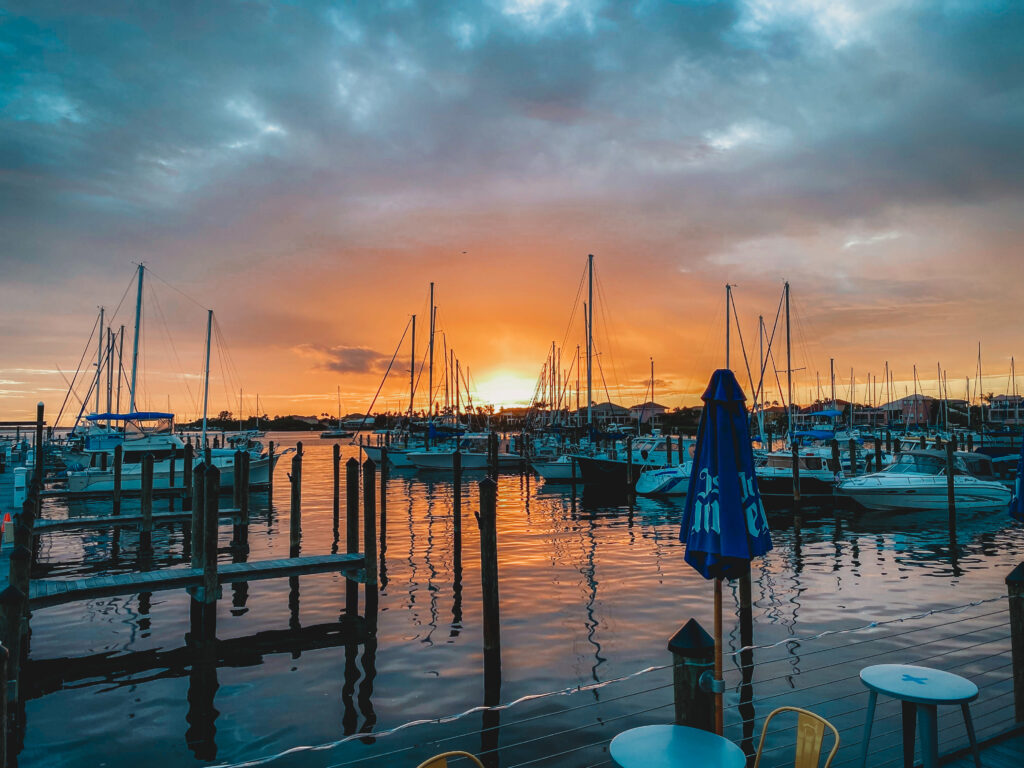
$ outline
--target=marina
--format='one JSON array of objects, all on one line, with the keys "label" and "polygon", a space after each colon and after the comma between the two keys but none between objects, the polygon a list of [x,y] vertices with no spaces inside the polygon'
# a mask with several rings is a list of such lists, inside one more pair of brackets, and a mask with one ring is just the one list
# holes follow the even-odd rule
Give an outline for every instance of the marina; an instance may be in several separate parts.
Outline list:
[{"label": "marina", "polygon": [[[406,764],[453,746],[473,751],[490,766],[609,764],[608,743],[620,727],[673,719],[672,658],[664,646],[690,617],[710,628],[709,604],[677,555],[680,501],[635,496],[616,501],[599,487],[547,483],[530,473],[500,473],[497,488],[497,539],[500,581],[500,652],[487,652],[476,513],[486,471],[465,470],[456,495],[451,476],[391,468],[382,480],[378,601],[375,620],[353,605],[340,555],[304,556],[302,566],[279,555],[292,546],[287,520],[293,492],[286,478],[277,480],[273,506],[265,492],[252,493],[246,559],[230,546],[238,509],[221,509],[218,578],[226,593],[216,604],[215,643],[200,677],[192,646],[179,640],[196,632],[185,588],[202,583],[202,569],[189,568],[185,552],[189,512],[153,512],[152,555],[139,550],[139,515],[126,507],[123,521],[103,522],[102,499],[44,498],[31,593],[31,644],[20,674],[15,736],[18,763],[32,764],[64,743],[78,756],[106,738],[99,722],[99,739],[76,737],[92,718],[87,707],[68,722],[69,698],[96,697],[119,744],[118,754],[95,753],[111,765],[124,765],[157,748],[182,764],[360,765]],[[772,511],[770,520],[777,547],[752,574],[751,632],[758,651],[743,659],[740,592],[732,591],[728,637],[726,735],[751,751],[754,727],[778,698],[820,711],[840,728],[844,743],[838,757],[855,755],[867,694],[854,682],[863,658],[936,661],[941,668],[967,670],[983,691],[973,710],[981,741],[1013,731],[1006,579],[1024,536],[1003,512],[958,512],[956,546],[950,547],[944,510],[885,515],[839,507]],[[344,551],[347,532],[333,515],[349,503],[348,458],[359,459],[359,448],[313,440],[302,447],[302,553]],[[883,756],[895,737],[881,704],[873,747]],[[966,742],[950,725],[942,752],[952,754]],[[70,635],[59,628],[84,610],[87,621]],[[876,584],[895,576],[900,587],[878,595]],[[275,447],[294,447],[294,436],[276,432]],[[163,701],[184,714],[168,720]],[[245,735],[262,731],[273,736],[253,742]],[[299,702],[322,701],[316,711]],[[339,466],[336,503],[333,466]]]}]

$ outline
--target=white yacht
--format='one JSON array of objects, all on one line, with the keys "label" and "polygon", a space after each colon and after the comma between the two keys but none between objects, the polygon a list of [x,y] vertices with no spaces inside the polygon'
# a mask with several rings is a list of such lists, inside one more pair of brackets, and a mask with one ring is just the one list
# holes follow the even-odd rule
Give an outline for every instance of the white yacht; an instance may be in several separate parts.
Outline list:
[{"label": "white yacht", "polygon": [[[948,479],[944,452],[933,450],[915,450],[899,454],[894,463],[881,472],[845,480],[836,487],[837,495],[849,497],[862,506],[874,510],[917,509],[941,509],[948,504]],[[1011,497],[1011,490],[1001,482],[986,478],[983,457],[973,454],[957,453],[954,457],[954,489],[955,503],[958,510],[996,510],[1007,507]]]},{"label": "white yacht", "polygon": [[693,462],[687,459],[683,464],[656,469],[649,469],[641,473],[637,480],[635,490],[637,494],[651,496],[686,496],[688,491]]}]

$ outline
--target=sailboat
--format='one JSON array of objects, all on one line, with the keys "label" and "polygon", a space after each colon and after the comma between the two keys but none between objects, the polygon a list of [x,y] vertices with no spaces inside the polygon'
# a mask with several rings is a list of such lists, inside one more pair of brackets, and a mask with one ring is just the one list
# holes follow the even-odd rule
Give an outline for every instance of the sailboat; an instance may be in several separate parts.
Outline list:
[{"label": "sailboat", "polygon": [[326,431],[321,433],[319,437],[323,439],[338,438],[345,438],[352,437],[355,432],[343,428],[341,412],[340,385],[337,389],[338,412],[336,429]]},{"label": "sailboat", "polygon": [[[173,429],[173,413],[136,412],[136,394],[138,351],[144,274],[144,264],[139,264],[139,272],[128,414],[95,413],[85,417],[88,423],[97,427],[93,433],[86,432],[82,453],[88,457],[88,467],[67,471],[67,487],[69,491],[112,491],[114,487],[113,454],[117,445],[122,447],[121,489],[141,489],[142,459],[147,453],[154,457],[153,488],[171,488],[171,478],[183,477],[185,444]],[[267,484],[280,457],[295,450],[288,449],[271,457],[263,451],[260,442],[247,439],[235,444],[250,454],[250,485]],[[220,488],[233,488],[235,448],[220,448],[208,451],[210,463],[220,469]],[[206,337],[202,432],[200,447],[206,443],[213,310],[208,310]],[[194,467],[204,462],[206,458],[202,450],[194,459]],[[104,422],[113,426],[103,427]]]}]

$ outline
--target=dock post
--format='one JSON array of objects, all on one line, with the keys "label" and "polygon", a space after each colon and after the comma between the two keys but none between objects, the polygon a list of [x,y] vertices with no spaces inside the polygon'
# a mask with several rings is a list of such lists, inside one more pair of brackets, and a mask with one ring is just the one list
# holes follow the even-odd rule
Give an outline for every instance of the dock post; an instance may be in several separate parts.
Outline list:
[{"label": "dock post", "polygon": [[273,484],[275,461],[275,445],[273,440],[269,441],[268,454],[269,461],[268,480],[268,496],[271,508],[273,504]]},{"label": "dock post", "polygon": [[247,452],[243,450],[242,455],[241,490],[239,507],[241,522],[244,525],[248,525],[249,521],[250,505],[251,459],[251,455]]},{"label": "dock post", "polygon": [[492,431],[488,436],[488,473],[490,477],[496,478],[498,470],[497,464],[498,444],[498,438],[496,433]]},{"label": "dock post", "polygon": [[673,661],[673,681],[675,712],[675,723],[714,732],[715,695],[709,690],[704,690],[700,683],[701,675],[714,670],[714,640],[695,619],[691,619],[670,638],[668,645]]},{"label": "dock post", "polygon": [[892,434],[890,429],[886,429],[885,434],[885,449],[887,453],[892,453]]},{"label": "dock post", "polygon": [[874,446],[874,457],[875,461],[874,472],[878,472],[882,471],[882,447],[881,440],[876,438]]},{"label": "dock post", "polygon": [[500,651],[500,625],[497,540],[496,527],[496,505],[497,483],[492,477],[479,482],[479,496],[480,510],[477,517],[480,534],[481,564],[481,580],[483,604],[483,630],[485,654]]},{"label": "dock post", "polygon": [[[45,478],[45,453],[43,439],[44,402],[37,403],[36,428],[35,469],[35,477],[38,490],[42,491]],[[36,504],[35,513],[37,517],[41,514],[41,495],[37,493],[36,498]]]},{"label": "dock post", "polygon": [[972,433],[968,433],[966,437],[967,452],[974,452],[974,438]]},{"label": "dock post", "polygon": [[633,442],[633,438],[630,434],[626,439],[627,467],[627,491],[631,491],[633,488],[633,453],[632,448]]},{"label": "dock post", "polygon": [[290,511],[290,557],[298,557],[301,543],[301,486],[302,462],[301,443],[299,442],[297,451],[292,460],[292,471],[289,476],[291,484]]},{"label": "dock post", "polygon": [[925,436],[921,434],[919,441],[919,448],[923,450],[927,447],[927,441]]},{"label": "dock post", "polygon": [[122,466],[123,464],[123,446],[119,444],[114,447],[113,466],[113,486],[112,509],[112,514],[116,516],[120,515],[121,507]]},{"label": "dock post", "polygon": [[0,645],[0,768],[7,768],[7,756],[8,692],[7,688],[9,660],[10,656],[8,650],[5,646]]},{"label": "dock post", "polygon": [[[346,554],[358,553],[359,545],[359,494],[360,472],[359,461],[354,456],[346,461]],[[358,612],[358,583],[346,578],[346,615],[355,616]]]},{"label": "dock post", "polygon": [[387,544],[386,540],[387,530],[387,485],[389,478],[389,463],[387,446],[382,446],[381,451],[380,476],[380,512],[379,543],[380,553],[382,556],[386,552]]},{"label": "dock post", "polygon": [[100,468],[104,473],[107,469],[108,460],[106,451],[100,454]]},{"label": "dock post", "polygon": [[218,556],[219,498],[219,486],[220,470],[215,466],[206,467],[205,480],[204,519],[202,536],[203,540],[203,588],[201,602],[212,605],[217,600],[219,591],[217,570]]},{"label": "dock post", "polygon": [[855,439],[850,438],[848,442],[848,447],[850,458],[850,477],[857,477],[857,445]]},{"label": "dock post", "polygon": [[190,442],[184,448],[183,468],[182,472],[183,480],[183,495],[182,508],[184,512],[192,509],[192,482],[194,458],[194,451]]},{"label": "dock post", "polygon": [[153,454],[148,452],[143,456],[141,470],[141,494],[140,498],[142,521],[140,532],[140,551],[150,551],[152,546],[153,512],[153,477],[154,459]]},{"label": "dock post", "polygon": [[191,564],[192,568],[202,568],[205,560],[205,501],[206,497],[205,482],[207,468],[205,463],[200,463],[195,468],[192,479],[191,518],[191,537],[192,543]]},{"label": "dock post", "polygon": [[684,451],[684,439],[681,431],[678,437],[678,462],[679,466],[683,465],[685,460]]},{"label": "dock post", "polygon": [[842,471],[839,445],[837,440],[834,438],[830,441],[831,457],[830,469],[833,471],[834,475],[838,477]]},{"label": "dock post", "polygon": [[233,455],[233,464],[232,469],[233,473],[232,492],[232,505],[235,510],[241,508],[241,485],[242,463],[244,460],[242,457],[242,451],[236,450]]},{"label": "dock post", "polygon": [[[0,638],[8,654],[3,676],[6,693],[4,697],[4,707],[8,700],[15,702],[19,699],[18,683],[19,663],[21,652],[22,619],[27,601],[24,593],[12,584],[0,592]],[[4,718],[2,730],[6,735],[8,722]]]},{"label": "dock post", "polygon": [[1009,602],[1009,616],[1010,630],[1015,722],[1024,724],[1024,561],[1015,567],[1005,579]]},{"label": "dock post", "polygon": [[[172,445],[169,458],[169,477],[168,488],[173,491],[176,484],[176,464],[178,456],[177,453],[177,447]],[[170,498],[172,499],[171,508],[173,511],[173,502],[174,496],[172,491]]]},{"label": "dock post", "polygon": [[334,443],[332,447],[333,487],[333,529],[335,537],[337,539],[339,529],[340,509],[340,444]]},{"label": "dock post", "polygon": [[798,446],[796,442],[791,442],[792,483],[793,501],[798,509],[801,501],[800,486],[800,471]]},{"label": "dock post", "polygon": [[377,586],[376,492],[376,467],[372,459],[367,458],[363,464],[364,546],[364,565],[366,577],[365,583],[367,588]]},{"label": "dock post", "polygon": [[955,445],[952,441],[948,441],[945,446],[946,476],[947,474],[947,495],[948,511],[949,529],[951,541],[955,541],[956,535],[955,489],[954,458]]}]

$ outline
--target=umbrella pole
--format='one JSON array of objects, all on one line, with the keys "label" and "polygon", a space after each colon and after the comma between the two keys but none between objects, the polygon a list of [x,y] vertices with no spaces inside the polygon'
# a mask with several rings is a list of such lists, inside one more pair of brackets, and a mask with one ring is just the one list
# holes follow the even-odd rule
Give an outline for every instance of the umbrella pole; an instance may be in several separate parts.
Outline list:
[{"label": "umbrella pole", "polygon": [[[715,665],[715,682],[723,681],[723,663],[722,644],[723,640],[722,613],[722,577],[715,577],[714,603]],[[719,736],[723,735],[724,718],[723,705],[723,692],[715,692],[715,731]]]}]

